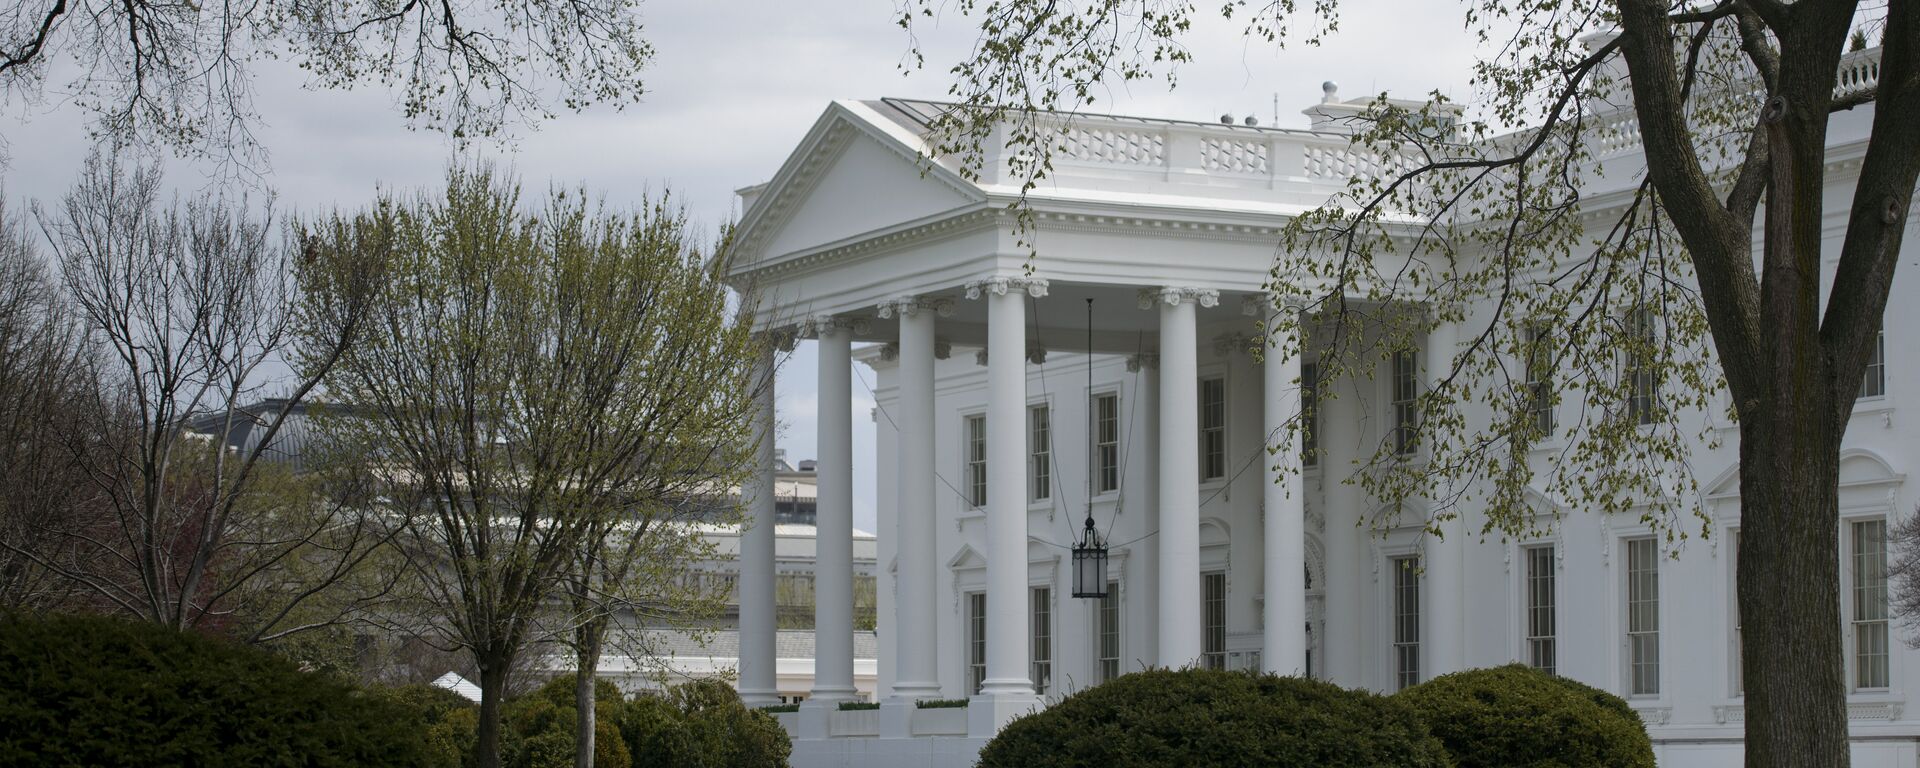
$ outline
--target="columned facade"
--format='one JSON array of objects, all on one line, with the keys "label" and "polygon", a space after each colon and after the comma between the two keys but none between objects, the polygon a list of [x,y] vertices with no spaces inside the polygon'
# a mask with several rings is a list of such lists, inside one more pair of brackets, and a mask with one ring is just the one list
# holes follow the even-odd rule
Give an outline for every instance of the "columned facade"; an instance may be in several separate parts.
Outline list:
[{"label": "columned facade", "polygon": [[775,636],[777,627],[775,592],[775,449],[776,433],[775,410],[775,344],[763,338],[754,374],[754,412],[755,468],[742,493],[748,523],[740,538],[739,614],[740,636],[739,692],[743,702],[752,707],[778,704]]},{"label": "columned facade", "polygon": [[1307,672],[1307,636],[1299,630],[1306,624],[1305,536],[1304,489],[1301,479],[1301,417],[1301,359],[1304,341],[1287,335],[1298,334],[1296,320],[1279,314],[1296,310],[1284,301],[1272,312],[1275,302],[1264,295],[1248,302],[1267,330],[1262,378],[1262,402],[1263,446],[1273,446],[1273,451],[1263,459],[1264,591],[1265,614],[1262,653],[1264,671],[1297,676]]},{"label": "columned facade", "polygon": [[1143,292],[1141,305],[1158,309],[1160,334],[1158,475],[1159,543],[1159,591],[1158,634],[1159,666],[1176,669],[1199,663],[1203,652],[1202,602],[1199,535],[1199,497],[1198,374],[1196,305],[1214,306],[1218,301],[1217,290],[1169,287]]},{"label": "columned facade", "polygon": [[895,506],[898,533],[897,606],[899,633],[893,696],[905,699],[938,699],[936,615],[936,551],[933,513],[936,503],[935,480],[935,452],[934,375],[937,313],[950,312],[951,301],[908,298],[880,306],[880,317],[899,319],[898,350],[899,401],[896,428],[898,435],[898,492]]}]

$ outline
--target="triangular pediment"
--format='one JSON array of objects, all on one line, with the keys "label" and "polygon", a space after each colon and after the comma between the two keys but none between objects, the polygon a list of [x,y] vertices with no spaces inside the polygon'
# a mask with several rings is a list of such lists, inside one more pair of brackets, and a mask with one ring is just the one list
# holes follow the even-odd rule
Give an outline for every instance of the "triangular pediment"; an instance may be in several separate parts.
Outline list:
[{"label": "triangular pediment", "polygon": [[926,221],[984,202],[986,196],[943,165],[924,162],[918,137],[901,130],[859,103],[834,103],[744,214],[738,235],[743,268],[851,242],[906,224]]}]

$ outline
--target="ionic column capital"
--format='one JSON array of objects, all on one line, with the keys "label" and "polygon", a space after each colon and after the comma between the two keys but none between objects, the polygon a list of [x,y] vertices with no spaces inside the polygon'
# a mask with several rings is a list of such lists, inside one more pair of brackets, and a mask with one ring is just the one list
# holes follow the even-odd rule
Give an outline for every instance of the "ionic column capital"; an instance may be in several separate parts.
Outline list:
[{"label": "ionic column capital", "polygon": [[899,346],[898,342],[887,342],[881,346],[880,356],[883,361],[889,362],[893,362],[897,360],[899,356]]},{"label": "ionic column capital", "polygon": [[799,332],[799,328],[792,325],[770,328],[762,332],[762,336],[771,347],[781,352],[791,352],[795,347]]},{"label": "ionic column capital", "polygon": [[1270,292],[1263,292],[1242,297],[1241,310],[1243,315],[1253,317],[1264,317],[1276,311],[1299,311],[1307,305],[1307,297],[1297,294],[1285,294]]},{"label": "ionic column capital", "polygon": [[1236,352],[1251,354],[1254,349],[1262,345],[1265,341],[1260,337],[1238,332],[1222,333],[1214,338],[1214,350],[1217,355],[1226,355]]},{"label": "ionic column capital", "polygon": [[963,286],[967,300],[976,300],[987,294],[1005,296],[1011,291],[1023,290],[1034,298],[1042,298],[1047,296],[1049,291],[1049,283],[1046,279],[1025,277],[1005,276],[995,276],[965,283]]},{"label": "ionic column capital", "polygon": [[1219,291],[1212,289],[1189,287],[1161,287],[1139,289],[1137,296],[1139,309],[1151,309],[1157,304],[1163,304],[1170,307],[1191,301],[1201,307],[1213,307],[1219,304]]},{"label": "ionic column capital", "polygon": [[799,328],[798,335],[803,338],[818,339],[825,335],[843,332],[857,335],[867,333],[870,329],[870,321],[865,318],[847,316],[822,314],[809,317]]},{"label": "ionic column capital", "polygon": [[882,302],[877,305],[877,314],[880,319],[890,319],[896,316],[904,318],[917,316],[921,311],[932,311],[940,317],[949,317],[953,314],[954,303],[950,298],[926,296],[916,297],[899,297]]}]

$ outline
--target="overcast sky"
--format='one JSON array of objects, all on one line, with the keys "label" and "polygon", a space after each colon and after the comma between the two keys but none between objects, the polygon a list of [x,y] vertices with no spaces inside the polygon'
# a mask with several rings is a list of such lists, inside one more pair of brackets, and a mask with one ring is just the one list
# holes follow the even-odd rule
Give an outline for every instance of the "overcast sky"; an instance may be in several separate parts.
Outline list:
[{"label": "overcast sky", "polygon": [[[909,40],[894,22],[895,0],[778,1],[648,0],[642,6],[647,36],[657,50],[643,102],[625,109],[561,115],[510,142],[473,146],[469,152],[511,163],[530,190],[580,183],[619,206],[669,187],[708,230],[738,215],[733,190],[769,179],[831,100],[890,96],[942,98],[949,84],[946,71],[974,37],[963,19],[918,31],[928,53],[925,71],[900,71]],[[1323,80],[1338,81],[1343,98],[1387,91],[1410,99],[1438,89],[1464,101],[1473,50],[1459,5],[1395,0],[1345,0],[1341,31],[1322,47],[1281,49],[1241,38],[1235,27],[1210,16],[1215,5],[1200,2],[1200,23],[1188,41],[1196,61],[1182,69],[1177,90],[1154,81],[1100,98],[1097,111],[1198,120],[1251,114],[1272,125],[1277,99],[1280,126],[1305,126],[1300,110],[1319,100]],[[268,179],[283,212],[359,207],[379,188],[410,189],[434,186],[457,149],[438,134],[410,131],[384,91],[312,91],[293,68],[264,61],[259,70],[260,137],[271,156]],[[83,116],[52,91],[41,105],[8,104],[0,122],[9,157],[3,172],[7,196],[54,201],[70,184],[90,147]],[[814,372],[811,346],[803,343],[780,374],[780,441],[791,461],[814,456]],[[855,366],[855,526],[875,530],[874,447],[870,369]],[[195,167],[170,164],[168,182],[189,193],[206,183]]]}]

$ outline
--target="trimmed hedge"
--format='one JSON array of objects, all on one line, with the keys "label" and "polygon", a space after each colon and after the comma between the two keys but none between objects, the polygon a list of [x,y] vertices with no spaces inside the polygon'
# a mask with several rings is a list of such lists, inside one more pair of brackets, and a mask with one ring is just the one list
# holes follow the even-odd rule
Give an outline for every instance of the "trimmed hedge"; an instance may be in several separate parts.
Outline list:
[{"label": "trimmed hedge", "polygon": [[1451,764],[1440,741],[1431,736],[1405,704],[1386,697],[1303,678],[1191,669],[1178,671],[1152,670],[1130,674],[1068,697],[1048,709],[1013,721],[984,747],[978,765],[984,768],[1036,766],[1238,766],[1253,765],[1446,767]]},{"label": "trimmed hedge", "polygon": [[1466,671],[1442,676],[1395,694],[1414,710],[1462,768],[1526,767],[1547,768],[1652,768],[1655,764],[1650,741],[1637,714],[1621,698],[1581,683],[1553,676],[1518,663],[1500,667]]},{"label": "trimmed hedge", "polygon": [[143,623],[98,616],[8,617],[0,621],[0,766],[168,765],[223,766],[442,766],[447,763],[419,735],[427,726],[421,711],[383,696],[367,695],[343,681],[299,670],[294,664],[259,649]]}]

